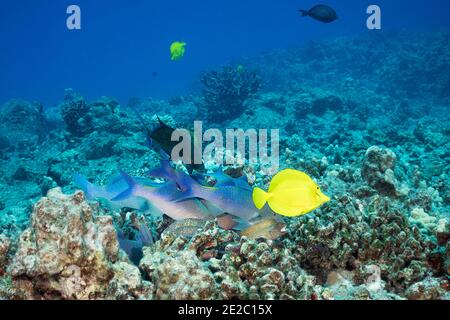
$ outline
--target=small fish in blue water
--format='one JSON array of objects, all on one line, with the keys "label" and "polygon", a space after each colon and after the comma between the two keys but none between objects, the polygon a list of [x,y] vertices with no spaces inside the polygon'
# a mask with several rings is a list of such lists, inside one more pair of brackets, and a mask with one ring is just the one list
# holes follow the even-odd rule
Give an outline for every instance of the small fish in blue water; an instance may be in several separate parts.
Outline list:
[{"label": "small fish in blue water", "polygon": [[302,15],[304,17],[310,16],[314,19],[324,23],[330,23],[338,19],[338,18],[337,14],[335,10],[329,6],[321,4],[315,6],[309,10],[301,10],[303,9],[298,10]]},{"label": "small fish in blue water", "polygon": [[173,61],[177,61],[181,59],[184,56],[185,52],[186,43],[184,42],[176,41],[172,43],[170,47],[171,59]]}]

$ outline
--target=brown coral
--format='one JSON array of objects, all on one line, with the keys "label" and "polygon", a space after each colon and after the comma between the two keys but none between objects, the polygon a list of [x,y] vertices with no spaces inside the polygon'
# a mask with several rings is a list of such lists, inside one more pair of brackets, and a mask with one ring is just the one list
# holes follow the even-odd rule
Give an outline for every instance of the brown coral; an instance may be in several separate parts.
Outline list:
[{"label": "brown coral", "polygon": [[[132,289],[147,287],[140,279],[135,281],[134,286],[129,284],[131,273],[138,276],[139,272],[133,265],[123,269],[123,263],[128,260],[120,254],[115,230],[110,216],[101,216],[90,207],[80,190],[72,195],[64,195],[58,187],[49,191],[47,197],[42,198],[34,207],[31,219],[31,226],[20,236],[18,249],[8,269],[9,274],[13,277],[16,293],[19,298],[54,298],[61,297],[65,299],[86,299],[114,297],[113,288],[124,286]],[[133,296],[133,289],[128,294]]]}]

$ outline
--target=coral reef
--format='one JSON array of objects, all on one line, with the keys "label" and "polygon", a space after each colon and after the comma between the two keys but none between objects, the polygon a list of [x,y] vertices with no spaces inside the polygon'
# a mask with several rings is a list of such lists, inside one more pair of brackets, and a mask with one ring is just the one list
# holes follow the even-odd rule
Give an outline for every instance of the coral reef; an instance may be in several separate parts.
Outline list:
[{"label": "coral reef", "polygon": [[[174,237],[171,233],[165,234],[155,247],[145,249],[143,258],[140,265],[157,287],[156,296],[160,298],[183,299],[190,298],[211,299],[209,298],[234,299],[264,298],[268,299],[281,298],[309,298],[315,294],[314,288],[314,278],[302,271],[291,256],[288,249],[276,245],[272,242],[258,242],[239,237],[235,232],[222,230],[214,223],[208,222],[203,230],[195,235],[190,239]],[[204,280],[192,282],[195,278]]]},{"label": "coral reef", "polygon": [[318,213],[316,218],[311,218],[306,221],[299,221],[290,228],[293,238],[297,244],[296,257],[314,274],[324,279],[329,272],[336,269],[358,270],[370,264],[378,265],[381,270],[382,279],[386,282],[387,288],[395,292],[401,292],[413,283],[424,277],[429,269],[426,261],[434,247],[432,243],[423,239],[417,229],[411,226],[403,215],[401,211],[384,198],[377,197],[366,206],[358,200],[347,197],[339,200],[336,204],[332,204],[327,208]]},{"label": "coral reef", "polygon": [[5,270],[4,270],[7,264],[8,257],[8,253],[11,245],[11,241],[6,236],[2,235],[0,235],[0,276],[4,274],[5,272]]},{"label": "coral reef", "polygon": [[61,114],[65,124],[68,132],[75,136],[81,136],[87,133],[89,129],[89,122],[90,118],[87,115],[89,111],[89,108],[83,97],[77,94],[71,89],[67,89],[65,94],[64,101],[60,108],[61,108]]},{"label": "coral reef", "polygon": [[214,123],[220,123],[237,118],[245,111],[244,102],[253,95],[257,93],[261,86],[261,81],[259,75],[254,71],[250,71],[242,66],[235,67],[231,66],[225,66],[219,71],[213,71],[207,72],[202,76],[201,81],[203,85],[202,92],[203,96],[199,104],[198,113],[201,118],[207,117],[208,120]]},{"label": "coral reef", "polygon": [[[174,221],[167,218],[153,218],[150,212],[141,213],[130,210],[114,211],[96,202],[87,202],[73,181],[73,173],[85,174],[92,182],[101,184],[119,168],[133,175],[142,176],[159,163],[158,155],[145,145],[145,133],[134,113],[109,97],[90,102],[69,89],[61,105],[51,108],[36,103],[16,100],[4,104],[0,118],[0,299],[340,299],[449,299],[450,253],[450,142],[449,93],[448,34],[430,34],[414,37],[397,35],[344,39],[265,54],[242,62],[246,67],[226,66],[220,70],[206,73],[203,78],[203,93],[165,100],[146,99],[130,101],[130,106],[140,111],[149,127],[157,123],[157,115],[172,126],[191,128],[193,120],[198,118],[235,128],[280,128],[280,169],[290,167],[308,173],[332,200],[321,208],[305,216],[287,219],[286,235],[274,241],[250,240],[232,231],[220,230],[212,220],[202,228],[180,235],[166,228]],[[156,244],[145,248],[138,267],[120,250],[116,237],[117,228],[132,240],[137,220],[146,222],[154,233]],[[222,168],[234,178],[246,174],[251,185],[267,187],[271,177],[262,173],[261,166],[243,163]],[[205,164],[207,170],[217,170],[220,165],[209,159]]]},{"label": "coral reef", "polygon": [[59,188],[52,190],[34,206],[30,227],[22,233],[17,249],[8,268],[8,272],[12,279],[16,298],[36,299],[47,298],[81,299],[142,297],[151,298],[152,287],[149,283],[142,281],[139,271],[136,267],[130,264],[120,251],[111,217],[98,215],[85,200],[82,192],[77,192],[72,195],[64,195]]},{"label": "coral reef", "polygon": [[148,263],[147,259],[142,262],[141,267],[148,271],[154,269],[149,275],[157,288],[155,295],[156,298],[165,300],[169,299],[184,300],[203,300],[214,299],[217,293],[216,284],[212,274],[197,257],[194,251],[187,250],[181,251],[172,257],[169,257],[152,264]]},{"label": "coral reef", "polygon": [[338,89],[344,92],[353,91],[357,92],[364,88],[372,89],[378,93],[382,93],[400,99],[409,98],[414,99],[428,96],[435,100],[446,99],[450,96],[449,77],[449,72],[450,65],[448,61],[450,36],[448,32],[424,33],[405,32],[395,34],[389,33],[365,35],[360,37],[341,38],[328,41],[312,42],[307,45],[293,49],[271,51],[258,57],[254,57],[244,60],[245,65],[251,66],[264,66],[264,73],[263,78],[268,85],[269,90],[284,92],[297,89],[302,86],[318,87],[326,89]]},{"label": "coral reef", "polygon": [[384,195],[393,196],[397,195],[397,181],[393,169],[395,168],[396,160],[396,155],[391,150],[382,148],[375,146],[371,146],[366,152],[363,166],[361,172],[362,176],[370,186],[377,190],[380,194]]},{"label": "coral reef", "polygon": [[41,142],[45,135],[45,121],[43,107],[41,104],[35,102],[31,103],[20,100],[13,100],[2,106],[2,111],[0,115],[0,155],[7,151],[16,151],[24,154]]}]

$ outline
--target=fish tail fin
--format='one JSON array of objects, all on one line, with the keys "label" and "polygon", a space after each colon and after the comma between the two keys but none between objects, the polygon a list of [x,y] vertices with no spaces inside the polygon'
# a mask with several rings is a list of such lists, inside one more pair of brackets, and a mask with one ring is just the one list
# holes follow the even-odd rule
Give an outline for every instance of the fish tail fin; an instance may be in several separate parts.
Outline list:
[{"label": "fish tail fin", "polygon": [[252,194],[252,198],[255,205],[257,209],[260,209],[264,207],[270,197],[270,194],[263,190],[257,187],[256,186],[253,190]]},{"label": "fish tail fin", "polygon": [[123,178],[129,187],[127,189],[110,200],[113,201],[119,201],[127,199],[135,194],[136,190],[138,186],[137,182],[130,176],[126,173],[120,169],[120,173]]},{"label": "fish tail fin", "polygon": [[92,199],[96,198],[96,189],[95,185],[89,182],[85,176],[77,174],[74,175],[74,180],[75,182],[82,190],[84,192],[87,199]]},{"label": "fish tail fin", "polygon": [[300,9],[297,11],[300,12],[302,15],[302,17],[305,17],[309,15],[309,11],[308,10],[304,10]]},{"label": "fish tail fin", "polygon": [[235,216],[231,215],[225,213],[217,217],[216,217],[218,225],[221,229],[228,230],[232,230],[241,231],[249,227],[250,226],[249,222],[245,220]]}]

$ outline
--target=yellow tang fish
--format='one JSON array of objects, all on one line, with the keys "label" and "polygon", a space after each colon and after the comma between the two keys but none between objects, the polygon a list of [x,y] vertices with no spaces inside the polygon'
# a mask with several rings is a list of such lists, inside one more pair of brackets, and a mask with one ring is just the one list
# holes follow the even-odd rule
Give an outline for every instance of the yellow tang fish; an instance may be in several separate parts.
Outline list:
[{"label": "yellow tang fish", "polygon": [[254,188],[252,195],[253,201],[256,207],[260,210],[267,203],[273,211],[283,216],[292,217],[306,214],[318,208],[331,199],[322,193],[318,185],[305,173],[291,169],[286,169],[275,175],[270,183],[268,192],[258,188]]},{"label": "yellow tang fish", "polygon": [[170,47],[171,56],[171,60],[174,61],[180,60],[184,55],[185,53],[185,48],[186,44],[185,42],[181,42],[175,41],[177,42],[173,42]]}]

